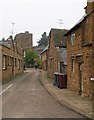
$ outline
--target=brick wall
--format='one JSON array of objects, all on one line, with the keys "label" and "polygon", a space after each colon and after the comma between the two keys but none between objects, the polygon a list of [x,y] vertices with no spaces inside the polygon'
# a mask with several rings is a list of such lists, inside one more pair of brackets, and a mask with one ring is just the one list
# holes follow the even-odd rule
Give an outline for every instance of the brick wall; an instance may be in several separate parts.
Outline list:
[{"label": "brick wall", "polygon": [[[87,15],[86,18],[79,24],[81,25],[77,26],[71,30],[67,36],[67,64],[68,62],[67,69],[68,84],[68,88],[72,90],[74,90],[78,93],[84,96],[91,97],[92,95],[92,81],[90,80],[92,76],[94,73],[94,58],[92,56],[94,49],[94,43],[93,41],[94,37],[94,11]],[[71,40],[71,35],[74,34],[75,34],[75,38],[74,45],[72,45]],[[90,9],[88,8],[90,7],[91,10],[91,6],[89,6],[86,8]],[[93,43],[93,47],[92,45],[92,41]]]},{"label": "brick wall", "polygon": [[[13,41],[9,41],[10,47],[5,47],[7,46],[2,45],[2,79],[4,83],[6,79],[7,80],[10,76],[14,76],[15,75],[23,72],[23,63],[21,64],[20,65],[18,68],[18,64],[19,66],[18,61],[20,61],[20,63],[23,62],[23,51],[20,47],[19,50],[20,48],[20,52],[18,52],[18,46],[17,48],[16,43],[15,45]],[[4,56],[5,58],[5,65],[3,64],[4,60]],[[15,60],[15,64],[14,62]]]},{"label": "brick wall", "polygon": [[[65,66],[63,66],[65,63],[63,62],[67,62],[63,60],[65,60],[66,53],[64,53],[64,52],[66,48],[66,42],[64,37],[64,33],[68,30],[64,29],[60,30],[62,29],[54,29],[52,28],[49,34],[49,40],[48,55],[48,75],[51,79],[52,78],[54,77],[54,73],[57,72],[64,72]],[[60,67],[61,64],[62,62],[62,67],[61,65]]]},{"label": "brick wall", "polygon": [[92,50],[93,54],[92,52],[92,59],[93,57],[92,61],[92,65],[93,63],[92,68],[92,74],[94,77],[94,11],[93,9],[92,18],[92,33],[93,31],[92,37],[93,35],[92,39],[93,43],[92,41],[93,45]]},{"label": "brick wall", "polygon": [[48,58],[47,57],[48,51],[47,50],[41,54],[42,65],[42,69],[47,70],[47,62]]},{"label": "brick wall", "polygon": [[48,76],[51,78],[53,78],[54,74],[54,72],[57,72],[58,70],[58,61],[57,54],[57,50],[55,46],[53,35],[53,32],[51,36],[51,37],[49,41],[50,41],[48,51]]}]

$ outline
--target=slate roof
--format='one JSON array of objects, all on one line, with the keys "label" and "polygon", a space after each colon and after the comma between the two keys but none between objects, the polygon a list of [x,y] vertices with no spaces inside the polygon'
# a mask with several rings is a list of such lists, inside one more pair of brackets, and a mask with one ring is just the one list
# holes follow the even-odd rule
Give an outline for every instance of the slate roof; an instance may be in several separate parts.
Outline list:
[{"label": "slate roof", "polygon": [[49,45],[47,45],[40,54],[40,55],[44,53],[44,52],[48,50]]},{"label": "slate roof", "polygon": [[66,47],[66,41],[64,35],[68,30],[64,29],[56,29],[52,28],[49,35],[51,39],[51,35],[54,35],[52,36],[53,38],[55,43],[55,47],[63,47],[61,46]]},{"label": "slate roof", "polygon": [[0,41],[0,45],[2,45],[8,48],[10,48],[10,44],[6,41]]}]

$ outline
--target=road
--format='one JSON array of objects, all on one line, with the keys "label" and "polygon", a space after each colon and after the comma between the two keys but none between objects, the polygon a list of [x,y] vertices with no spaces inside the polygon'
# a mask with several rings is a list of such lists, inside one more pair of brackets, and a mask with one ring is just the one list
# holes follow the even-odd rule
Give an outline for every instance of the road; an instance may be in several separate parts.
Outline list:
[{"label": "road", "polygon": [[2,110],[3,118],[84,118],[81,115],[63,106],[54,100],[50,94],[47,91],[41,83],[39,79],[40,77],[40,72],[37,70],[31,69],[33,70],[28,70],[28,73],[25,73],[24,75],[14,78],[16,79],[4,85],[3,86],[2,99]]}]

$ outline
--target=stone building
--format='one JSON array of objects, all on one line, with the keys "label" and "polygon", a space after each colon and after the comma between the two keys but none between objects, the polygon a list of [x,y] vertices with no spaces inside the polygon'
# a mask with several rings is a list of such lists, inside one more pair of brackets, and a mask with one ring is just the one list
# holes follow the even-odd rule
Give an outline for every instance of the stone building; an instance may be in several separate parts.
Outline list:
[{"label": "stone building", "polygon": [[47,70],[48,60],[48,44],[46,47],[40,54],[42,62],[42,69]]},{"label": "stone building", "polygon": [[94,45],[93,46],[94,42],[94,1],[92,2],[87,2],[87,7],[85,7],[86,14],[78,21],[78,23],[65,34],[67,41],[67,72],[68,84],[68,88],[77,92],[81,95],[91,97],[92,95],[92,83],[94,83],[90,80],[93,75],[94,77],[94,57],[93,53]]},{"label": "stone building", "polygon": [[34,36],[27,31],[25,33],[20,33],[15,36],[15,41],[16,39],[17,45],[18,45],[23,49],[32,48],[33,44],[32,36]]},{"label": "stone building", "polygon": [[35,52],[36,50],[36,52],[39,56],[40,54],[45,48],[45,46],[41,46],[43,45],[39,46],[35,46],[32,48]]},{"label": "stone building", "polygon": [[62,72],[60,73],[64,72],[62,73],[66,72],[66,67],[67,65],[66,60],[67,62],[66,57],[66,42],[64,36],[64,35],[67,31],[66,29],[60,30],[62,29],[51,29],[49,35],[49,40],[48,55],[48,70],[47,68],[48,72],[48,76],[51,78],[53,78],[54,74],[54,72]]},{"label": "stone building", "polygon": [[14,42],[10,37],[8,40],[4,41],[0,41],[0,46],[2,50],[1,49],[2,53],[2,79],[4,83],[10,76],[14,76],[15,75],[23,72],[23,49],[22,49],[18,47],[16,42]]}]

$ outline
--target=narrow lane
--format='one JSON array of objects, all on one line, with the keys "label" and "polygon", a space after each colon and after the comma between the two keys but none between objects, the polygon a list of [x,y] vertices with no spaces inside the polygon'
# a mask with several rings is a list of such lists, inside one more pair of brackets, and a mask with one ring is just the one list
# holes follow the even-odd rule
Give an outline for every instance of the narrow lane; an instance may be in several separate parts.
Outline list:
[{"label": "narrow lane", "polygon": [[53,99],[47,91],[43,86],[39,80],[40,74],[41,73],[37,70],[32,69],[32,70],[28,72],[28,73],[21,77],[21,76],[14,81],[12,82],[12,86],[8,89],[2,94],[2,99],[3,103],[2,104],[2,108],[3,118],[82,118],[83,116],[61,105]]}]

